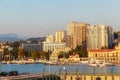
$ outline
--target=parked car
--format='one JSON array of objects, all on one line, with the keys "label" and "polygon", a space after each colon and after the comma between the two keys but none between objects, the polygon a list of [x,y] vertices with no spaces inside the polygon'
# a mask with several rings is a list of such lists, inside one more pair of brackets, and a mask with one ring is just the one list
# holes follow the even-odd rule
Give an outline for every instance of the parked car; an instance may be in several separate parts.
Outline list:
[{"label": "parked car", "polygon": [[18,75],[18,71],[10,71],[9,74],[9,76],[17,76]]},{"label": "parked car", "polygon": [[2,72],[1,71],[0,76],[8,76],[8,72]]}]

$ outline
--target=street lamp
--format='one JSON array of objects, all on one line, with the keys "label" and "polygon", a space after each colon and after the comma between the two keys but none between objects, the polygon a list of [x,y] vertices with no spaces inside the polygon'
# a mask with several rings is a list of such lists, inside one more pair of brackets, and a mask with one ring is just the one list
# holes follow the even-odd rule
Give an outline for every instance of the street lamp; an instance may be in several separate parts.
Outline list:
[{"label": "street lamp", "polygon": [[95,67],[93,67],[94,69],[94,80],[95,80]]},{"label": "street lamp", "polygon": [[49,60],[48,65],[49,63],[49,74],[50,76],[50,71],[51,73],[50,68],[50,50],[48,50]]},{"label": "street lamp", "polygon": [[106,75],[107,71],[107,67],[105,67],[105,80],[107,80],[107,76]]},{"label": "street lamp", "polygon": [[[14,48],[10,47],[8,48],[9,52],[9,62],[8,65],[10,62],[10,51]],[[9,66],[9,72],[10,70],[10,64]]]},{"label": "street lamp", "polygon": [[113,71],[113,67],[111,68],[112,80],[114,80]]},{"label": "street lamp", "polygon": [[66,80],[66,67],[65,66],[63,67],[64,73],[64,80]]}]

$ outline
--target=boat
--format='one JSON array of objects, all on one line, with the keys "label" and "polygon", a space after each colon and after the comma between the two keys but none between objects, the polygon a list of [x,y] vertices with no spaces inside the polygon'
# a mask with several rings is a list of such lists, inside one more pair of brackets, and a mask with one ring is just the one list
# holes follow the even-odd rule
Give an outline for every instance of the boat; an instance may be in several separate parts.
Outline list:
[{"label": "boat", "polygon": [[105,63],[104,62],[105,66],[111,67],[112,66],[116,66],[112,63],[106,62]]},{"label": "boat", "polygon": [[89,64],[90,67],[105,67],[106,66],[103,61],[95,60],[97,61],[90,61]]},{"label": "boat", "polygon": [[95,60],[97,61],[93,61],[91,62],[90,60],[89,66],[94,67],[109,67],[116,66],[112,63],[103,61]]},{"label": "boat", "polygon": [[89,63],[89,66],[92,67],[105,67],[105,64],[103,63]]}]

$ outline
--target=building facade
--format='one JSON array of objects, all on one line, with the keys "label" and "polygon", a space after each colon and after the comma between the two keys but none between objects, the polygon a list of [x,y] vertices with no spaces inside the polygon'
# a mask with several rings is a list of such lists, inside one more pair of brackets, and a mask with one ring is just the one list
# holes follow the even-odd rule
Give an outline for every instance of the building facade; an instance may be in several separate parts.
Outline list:
[{"label": "building facade", "polygon": [[63,48],[55,48],[50,57],[50,60],[53,62],[57,63],[58,61],[58,57],[61,53],[60,52],[68,53],[71,49],[67,47]]},{"label": "building facade", "polygon": [[41,52],[42,50],[42,43],[37,44],[39,43],[22,43],[20,48],[23,49],[24,49],[28,52],[30,53],[34,51]]},{"label": "building facade", "polygon": [[44,42],[43,43],[43,51],[54,51],[55,48],[65,48],[66,47],[66,43],[65,42],[61,43],[57,43],[53,42],[54,43],[50,42],[52,43]]},{"label": "building facade", "polygon": [[[68,37],[72,39],[73,40],[68,41],[70,40],[68,39],[67,43],[68,42],[67,44],[70,45],[72,45],[72,48],[71,46],[67,46],[74,49],[79,45],[80,46],[86,46],[86,28],[90,25],[86,23],[76,22],[68,22],[67,27],[67,36],[70,36]],[[70,42],[71,41],[73,42]]]},{"label": "building facade", "polygon": [[54,41],[54,37],[51,35],[47,35],[46,40],[47,43],[53,43]]},{"label": "building facade", "polygon": [[120,49],[105,49],[101,50],[91,49],[93,50],[89,50],[88,53],[88,58],[92,60],[101,60],[107,62],[115,63],[119,64],[120,62]]},{"label": "building facade", "polygon": [[97,26],[93,26],[87,27],[86,35],[87,37],[87,48],[90,49],[95,49],[108,48],[112,48],[112,46],[114,42],[114,38],[113,29],[112,28],[105,25],[95,25]]},{"label": "building facade", "polygon": [[117,41],[118,39],[118,43],[120,43],[120,32],[117,32],[118,36]]},{"label": "building facade", "polygon": [[[115,49],[120,49],[120,32],[116,32],[114,33],[118,36],[117,37],[115,40]],[[116,37],[116,36],[115,35],[115,37]]]},{"label": "building facade", "polygon": [[60,31],[55,32],[55,42],[59,43],[64,42],[65,42],[65,35],[66,37],[65,31],[62,30]]}]

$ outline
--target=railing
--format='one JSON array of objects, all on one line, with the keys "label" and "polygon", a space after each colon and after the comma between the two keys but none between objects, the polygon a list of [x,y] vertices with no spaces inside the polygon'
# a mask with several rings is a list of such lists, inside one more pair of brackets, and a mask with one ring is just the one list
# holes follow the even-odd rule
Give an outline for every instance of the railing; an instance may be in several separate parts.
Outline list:
[{"label": "railing", "polygon": [[[98,75],[106,75],[104,74],[111,75],[120,75],[120,68],[116,67],[109,67],[105,68],[107,67],[99,68],[92,67],[88,68],[66,68],[66,70],[65,70],[62,68],[50,68],[51,70],[51,72],[49,73],[54,74],[60,74],[58,75],[63,74],[64,74],[64,71],[66,71],[66,74],[74,74],[72,75],[76,74],[74,75],[78,74],[89,75],[95,75],[93,74]],[[44,69],[43,72],[44,73],[48,73],[48,69]],[[42,72],[41,71],[41,73],[42,73]]]}]

